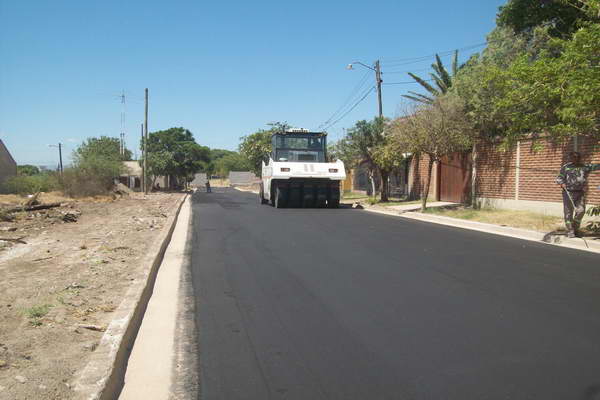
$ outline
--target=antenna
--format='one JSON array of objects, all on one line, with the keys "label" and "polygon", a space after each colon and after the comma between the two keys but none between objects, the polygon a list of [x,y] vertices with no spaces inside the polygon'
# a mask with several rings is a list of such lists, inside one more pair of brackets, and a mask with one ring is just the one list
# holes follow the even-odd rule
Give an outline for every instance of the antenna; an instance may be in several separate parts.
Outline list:
[{"label": "antenna", "polygon": [[121,111],[120,132],[120,152],[121,156],[124,156],[125,152],[125,128],[124,130],[125,122],[125,93],[123,88],[121,96],[119,96],[121,99],[121,106],[122,104]]}]

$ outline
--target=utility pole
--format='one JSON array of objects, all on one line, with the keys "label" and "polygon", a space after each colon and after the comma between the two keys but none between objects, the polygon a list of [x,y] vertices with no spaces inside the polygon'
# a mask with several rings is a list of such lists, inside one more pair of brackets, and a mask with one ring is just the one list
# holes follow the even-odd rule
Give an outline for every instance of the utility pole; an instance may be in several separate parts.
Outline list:
[{"label": "utility pole", "polygon": [[62,145],[59,141],[58,145],[50,144],[47,146],[52,147],[58,147],[59,151],[59,171],[62,179],[63,174],[63,170],[62,151]]},{"label": "utility pole", "polygon": [[382,82],[381,75],[380,62],[378,59],[375,63],[376,82],[377,86],[378,104],[379,117],[381,118],[383,117],[382,104],[382,95],[381,86]]},{"label": "utility pole", "polygon": [[62,152],[62,145],[59,141],[58,145],[59,151],[60,173],[62,178],[63,173],[63,169]]},{"label": "utility pole", "polygon": [[125,153],[125,142],[124,144],[125,136],[124,126],[125,124],[125,94],[123,89],[121,96],[120,95],[122,107],[121,112],[121,121],[120,144],[120,153],[122,157]]},{"label": "utility pole", "polygon": [[145,188],[146,174],[146,155],[145,150],[146,146],[144,138],[144,125],[145,124],[141,123],[141,153],[143,160],[142,171],[141,184],[141,188]]},{"label": "utility pole", "polygon": [[[146,174],[147,168],[148,148],[147,150],[148,144],[148,91],[148,87],[145,90],[145,111],[144,134],[144,151],[145,155],[144,160],[144,174]],[[148,183],[145,177],[144,186],[144,193],[147,194],[148,192]]]},{"label": "utility pole", "polygon": [[376,84],[377,93],[378,99],[378,115],[380,118],[383,117],[382,100],[382,93],[381,86],[382,82],[381,75],[380,60],[375,60],[374,66],[370,66],[361,62],[357,61],[348,64],[347,69],[352,71],[354,65],[360,65],[375,72]]}]

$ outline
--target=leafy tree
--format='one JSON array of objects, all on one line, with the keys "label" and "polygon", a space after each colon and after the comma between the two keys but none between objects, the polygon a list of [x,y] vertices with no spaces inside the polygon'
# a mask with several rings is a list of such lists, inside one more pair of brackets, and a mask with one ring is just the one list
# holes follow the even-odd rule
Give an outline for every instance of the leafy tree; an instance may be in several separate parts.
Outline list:
[{"label": "leafy tree", "polygon": [[247,159],[252,171],[258,176],[260,176],[262,172],[262,161],[266,160],[272,149],[271,141],[272,131],[270,130],[261,130],[249,135],[243,136],[239,145],[239,152]]},{"label": "leafy tree", "polygon": [[31,176],[40,174],[40,170],[37,166],[31,165],[18,165],[17,168],[17,174],[20,175]]},{"label": "leafy tree", "polygon": [[240,137],[239,151],[248,161],[248,165],[251,171],[255,173],[257,176],[261,176],[262,161],[267,159],[272,150],[271,139],[272,134],[278,132],[282,132],[287,130],[291,127],[285,122],[274,122],[267,124],[271,128],[267,130],[262,129],[254,133]]},{"label": "leafy tree", "polygon": [[71,168],[65,169],[63,177],[63,186],[66,193],[72,196],[101,194],[110,191],[114,183],[114,179],[124,172],[125,168],[122,155],[120,153],[120,143],[119,139],[103,136],[99,138],[89,138],[80,145],[72,154],[73,164]]},{"label": "leafy tree", "polygon": [[431,66],[435,73],[430,73],[430,76],[435,83],[435,86],[431,85],[425,80],[410,72],[407,74],[412,78],[430,93],[430,96],[425,95],[410,91],[409,90],[410,95],[401,95],[404,97],[420,103],[431,104],[434,102],[435,98],[444,94],[447,93],[452,85],[453,79],[456,75],[459,68],[458,63],[458,51],[455,51],[452,63],[452,75],[447,71],[440,58],[436,53],[436,62],[431,65]]},{"label": "leafy tree", "polygon": [[120,155],[120,140],[117,138],[102,136],[98,138],[93,137],[89,138],[78,147],[75,151],[76,157],[83,159],[88,159],[94,157],[98,157],[107,160],[117,160],[122,161],[131,160],[132,154],[130,150],[126,149],[124,155]]},{"label": "leafy tree", "polygon": [[[158,176],[172,176],[176,178],[178,182],[186,184],[192,180],[195,173],[208,170],[210,160],[210,148],[197,144],[192,134],[189,130],[179,127],[150,133],[148,137],[147,149],[148,151],[148,173],[154,177],[154,179]],[[139,163],[143,163],[142,159]]]},{"label": "leafy tree", "polygon": [[600,70],[598,66],[600,62],[600,24],[590,24],[578,30],[569,40],[554,39],[553,45],[561,50],[559,57],[545,50],[533,63],[525,54],[514,61],[505,73],[506,85],[507,89],[504,96],[495,99],[495,106],[499,111],[508,116],[506,130],[509,137],[518,138],[521,134],[533,132],[547,132],[558,137],[584,134],[600,137]]},{"label": "leafy tree", "polygon": [[451,91],[459,95],[465,102],[466,111],[480,137],[505,137],[510,141],[513,137],[508,133],[513,126],[511,119],[512,113],[520,111],[518,109],[510,110],[505,107],[500,106],[499,101],[507,96],[508,92],[511,88],[511,74],[509,70],[512,64],[522,56],[532,61],[540,58],[541,54],[560,54],[560,50],[556,46],[549,35],[546,28],[536,28],[532,35],[528,38],[523,35],[516,35],[510,28],[498,27],[488,35],[488,45],[481,55],[474,55],[459,71],[454,79]]},{"label": "leafy tree", "polygon": [[381,177],[382,185],[380,193],[381,197],[381,201],[388,201],[389,193],[388,178],[393,169],[399,166],[402,159],[402,153],[394,152],[388,143],[389,139],[385,132],[387,122],[385,118],[376,118],[372,121],[361,120],[357,122],[354,127],[348,129],[344,138],[337,142],[334,148],[335,155],[339,157],[348,167],[355,167],[362,164],[366,165],[374,197],[376,192],[375,179],[376,173]]},{"label": "leafy tree", "polygon": [[424,186],[421,201],[421,210],[425,210],[430,187],[432,167],[435,162],[440,162],[442,157],[471,149],[474,133],[472,125],[465,112],[464,102],[458,96],[450,94],[436,99],[432,105],[421,105],[416,107],[413,113],[394,121],[390,129],[395,147],[419,155],[423,154],[429,156],[427,179]]},{"label": "leafy tree", "polygon": [[529,33],[536,27],[544,25],[550,28],[549,32],[553,37],[568,38],[577,30],[581,21],[588,21],[597,19],[598,15],[597,12],[598,0],[542,0],[538,1],[526,0],[509,0],[505,5],[500,7],[497,17],[497,25],[501,27],[508,27],[512,29],[517,33]]},{"label": "leafy tree", "polygon": [[403,167],[405,159],[403,155],[405,152],[392,139],[387,133],[381,142],[376,145],[373,151],[373,161],[380,171],[382,189],[381,190],[381,201],[385,202],[389,201],[389,177],[394,171]]},{"label": "leafy tree", "polygon": [[230,154],[225,155],[221,157],[214,162],[214,170],[217,175],[225,177],[228,176],[230,171],[248,171],[252,169],[246,157],[236,152],[230,152]]}]

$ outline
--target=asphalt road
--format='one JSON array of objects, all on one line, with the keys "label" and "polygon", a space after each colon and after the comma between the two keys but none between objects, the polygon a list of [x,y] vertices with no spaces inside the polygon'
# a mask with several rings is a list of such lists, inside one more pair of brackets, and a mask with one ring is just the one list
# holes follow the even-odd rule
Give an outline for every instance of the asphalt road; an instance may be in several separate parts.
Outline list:
[{"label": "asphalt road", "polygon": [[351,209],[278,209],[258,204],[257,195],[213,187],[213,194],[197,193],[193,196],[192,280],[196,297],[201,400],[269,399],[458,399],[600,399],[600,255]]}]

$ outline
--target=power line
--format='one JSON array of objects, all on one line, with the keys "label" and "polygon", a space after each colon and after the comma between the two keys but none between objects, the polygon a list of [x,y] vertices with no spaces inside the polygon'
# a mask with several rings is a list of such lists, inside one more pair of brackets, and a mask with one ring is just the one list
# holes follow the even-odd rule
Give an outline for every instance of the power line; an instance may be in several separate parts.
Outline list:
[{"label": "power line", "polygon": [[367,81],[371,71],[367,71],[363,76],[359,82],[347,97],[339,108],[324,122],[317,128],[317,130],[326,125],[332,120],[338,116],[351,101],[357,97],[356,94],[360,92]]},{"label": "power line", "polygon": [[457,49],[434,53],[429,55],[409,58],[399,59],[393,59],[384,62],[384,65],[388,66],[388,67],[415,63],[427,60],[437,55],[441,57],[444,56],[450,55],[457,51],[462,51],[471,50],[477,48],[482,47],[486,45],[491,42],[483,42],[476,44],[467,46]]},{"label": "power line", "polygon": [[375,89],[375,86],[372,86],[354,105],[341,116],[337,119],[323,128],[323,130],[327,130],[328,129],[336,124],[352,111],[363,101],[364,101],[369,94]]},{"label": "power line", "polygon": [[[420,83],[416,81],[406,81],[404,82],[389,82],[385,83],[384,81],[383,85],[396,85],[411,84]],[[430,82],[436,80],[434,79],[429,79],[425,80],[422,81],[426,82]]]}]

